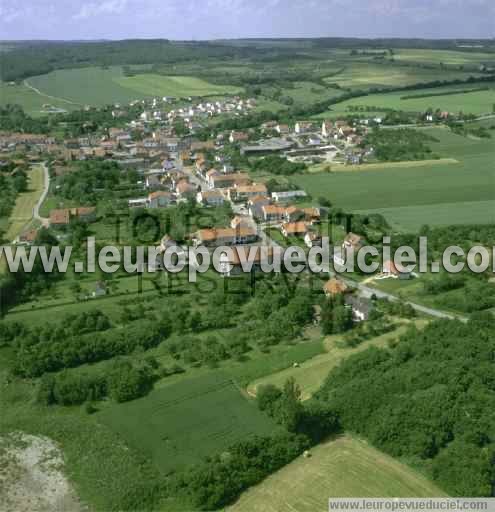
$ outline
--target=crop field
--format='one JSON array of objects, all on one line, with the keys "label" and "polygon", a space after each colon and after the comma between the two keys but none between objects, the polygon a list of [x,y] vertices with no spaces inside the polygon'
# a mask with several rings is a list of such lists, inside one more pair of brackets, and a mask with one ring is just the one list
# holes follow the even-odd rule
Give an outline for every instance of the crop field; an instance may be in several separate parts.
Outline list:
[{"label": "crop field", "polygon": [[[493,140],[475,140],[454,134],[446,129],[430,129],[426,131],[440,141],[431,144],[433,151],[441,156],[456,159],[459,163],[438,164],[416,167],[394,166],[388,163],[380,169],[298,175],[291,180],[314,197],[327,197],[335,205],[349,210],[362,212],[390,209],[386,218],[393,223],[395,214],[404,221],[409,229],[418,229],[422,224],[444,225],[446,214],[437,217],[439,205],[448,205],[440,209],[445,212],[448,207],[453,212],[449,220],[455,220],[459,223],[489,223],[493,216],[487,209],[494,199],[495,171],[493,164]],[[412,207],[416,207],[420,215],[413,216]],[[466,219],[461,211],[456,213],[457,206],[466,213]],[[478,206],[472,203],[482,202]]]},{"label": "crop field", "polygon": [[156,390],[144,398],[123,404],[112,405],[98,413],[98,419],[110,427],[127,441],[129,445],[151,458],[157,467],[166,472],[200,461],[204,456],[216,454],[225,450],[234,442],[242,439],[251,434],[267,435],[277,428],[272,421],[244,397],[228,376],[218,371],[207,376],[184,380],[179,383]]},{"label": "crop field", "polygon": [[495,61],[495,54],[478,51],[462,51],[444,50],[422,49],[402,49],[394,51],[394,59],[401,61],[424,63],[455,65],[464,65],[471,64],[478,65],[484,63],[490,63]]},{"label": "crop field", "polygon": [[[98,106],[117,102],[128,103],[134,100],[148,98],[154,96],[171,96],[178,97],[228,94],[238,92],[240,88],[214,85],[198,78],[186,76],[165,76],[150,74],[142,74],[130,77],[124,77],[121,66],[114,66],[106,69],[95,67],[76,69],[58,70],[45,75],[29,78],[28,83],[43,94],[75,103],[79,107],[86,104]],[[50,103],[52,99],[44,97],[43,103]]]},{"label": "crop field", "polygon": [[33,216],[33,208],[40,197],[44,186],[44,174],[41,166],[34,166],[29,173],[28,191],[18,194],[15,205],[9,218],[9,226],[5,238],[10,241],[14,240],[23,230],[25,226],[29,223]]},{"label": "crop field", "polygon": [[142,74],[131,77],[120,77],[115,80],[120,86],[136,91],[145,96],[170,96],[174,97],[199,96],[234,94],[240,92],[242,88],[211,84],[199,78],[188,76],[165,76],[153,74]]},{"label": "crop field", "polygon": [[343,436],[314,447],[309,458],[300,457],[268,478],[260,484],[244,493],[237,503],[227,509],[231,512],[284,512],[288,510],[295,512],[323,512],[328,510],[328,499],[332,497],[353,497],[357,496],[376,497],[436,497],[445,496],[444,492],[415,470],[375,449],[365,442],[349,436]]},{"label": "crop field", "polygon": [[351,355],[366,349],[372,346],[379,347],[386,346],[387,342],[399,336],[406,330],[407,326],[400,326],[396,330],[371,339],[364,342],[357,347],[353,348],[342,346],[341,337],[337,335],[330,336],[325,340],[324,344],[326,352],[304,362],[297,368],[291,367],[279,372],[266,376],[251,383],[247,388],[250,395],[256,395],[256,390],[259,386],[269,384],[282,388],[287,379],[293,377],[302,390],[301,398],[305,400],[311,397],[311,395],[319,389],[331,370],[339,364],[342,360]]},{"label": "crop field", "polygon": [[58,100],[41,95],[29,88],[25,84],[15,85],[10,85],[0,81],[0,106],[4,106],[8,104],[20,104],[24,109],[26,113],[34,117],[42,115],[47,109],[43,106],[48,104],[58,109],[69,111],[77,108],[77,105]]},{"label": "crop field", "polygon": [[[378,64],[357,61],[359,62],[344,62],[344,68],[342,72],[325,78],[326,83],[335,83],[343,87],[365,89],[374,86],[403,86],[433,81],[438,79],[438,70],[401,66],[395,66],[391,64]],[[444,70],[442,73],[442,79],[447,80],[457,78],[467,78],[466,74],[458,71]]]},{"label": "crop field", "polygon": [[[492,82],[488,90],[475,90],[483,85],[471,84],[419,90],[415,91],[403,91],[385,94],[372,94],[363,97],[351,99],[335,105],[328,112],[320,114],[316,117],[321,118],[347,115],[351,112],[371,112],[375,113],[389,109],[399,110],[411,112],[424,112],[429,108],[456,113],[460,111],[475,114],[492,114],[495,101],[495,89]],[[472,92],[460,92],[456,94],[450,94],[458,90],[472,90]]]}]

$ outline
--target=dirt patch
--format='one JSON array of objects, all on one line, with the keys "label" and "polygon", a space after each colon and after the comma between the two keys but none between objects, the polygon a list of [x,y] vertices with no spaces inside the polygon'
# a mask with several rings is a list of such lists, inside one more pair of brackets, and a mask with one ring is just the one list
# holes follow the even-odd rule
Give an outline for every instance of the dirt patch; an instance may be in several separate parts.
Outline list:
[{"label": "dirt patch", "polygon": [[0,437],[0,511],[6,512],[82,512],[86,508],[81,506],[70,484],[63,473],[63,461],[62,454],[53,441],[48,438],[29,435],[19,432]]}]

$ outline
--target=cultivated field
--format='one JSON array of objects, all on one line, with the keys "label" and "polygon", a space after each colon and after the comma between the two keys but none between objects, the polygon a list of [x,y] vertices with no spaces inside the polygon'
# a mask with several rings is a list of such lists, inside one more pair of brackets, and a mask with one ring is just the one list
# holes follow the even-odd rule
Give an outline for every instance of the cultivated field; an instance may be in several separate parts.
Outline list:
[{"label": "cultivated field", "polygon": [[53,107],[67,111],[74,110],[78,106],[66,102],[41,95],[31,89],[24,84],[9,85],[0,81],[0,106],[4,106],[8,104],[17,104],[21,105],[27,114],[34,117],[41,116],[46,109],[44,106],[48,104]]},{"label": "cultivated field", "polygon": [[[73,102],[79,106],[88,104],[98,106],[118,102],[125,103],[154,96],[171,96],[175,97],[217,95],[239,92],[239,88],[214,85],[198,78],[186,76],[165,76],[150,74],[142,74],[129,77],[124,77],[121,66],[114,66],[106,69],[95,67],[76,69],[58,70],[45,75],[29,78],[28,83],[44,94]],[[48,104],[52,101],[46,97],[43,102]]]},{"label": "cultivated field", "polygon": [[383,347],[391,340],[401,335],[406,330],[407,326],[400,326],[394,331],[382,335],[364,342],[356,348],[345,347],[342,343],[342,337],[337,335],[331,336],[326,339],[324,343],[326,352],[300,364],[298,368],[291,367],[279,372],[266,376],[251,383],[248,387],[248,391],[250,395],[255,395],[258,387],[262,385],[271,384],[276,386],[282,388],[287,379],[293,377],[301,388],[302,396],[303,401],[310,398],[312,394],[318,390],[321,386],[331,370],[339,364],[342,360],[351,355],[366,349],[372,346],[379,347]]},{"label": "cultivated field", "polygon": [[401,49],[394,52],[394,59],[401,61],[439,64],[441,63],[449,65],[468,65],[466,64],[478,65],[484,63],[491,63],[495,62],[495,54],[478,51],[462,51],[444,50],[422,49]]},{"label": "cultivated field", "polygon": [[117,84],[146,96],[170,96],[174,97],[201,96],[232,94],[239,93],[242,89],[235,87],[217,85],[211,84],[199,78],[188,76],[164,76],[153,74],[143,74],[131,77],[120,77],[115,80]]},{"label": "cultivated field", "polygon": [[18,194],[15,205],[9,218],[9,226],[4,238],[10,241],[14,240],[23,230],[33,217],[33,208],[41,196],[44,185],[44,174],[41,166],[34,166],[29,173],[28,191]]},{"label": "cultivated field", "polygon": [[[488,85],[476,84],[463,84],[461,85],[438,88],[396,92],[385,94],[374,94],[345,101],[335,105],[327,112],[318,115],[317,118],[333,117],[341,115],[348,115],[354,112],[375,113],[389,109],[400,110],[410,112],[423,112],[430,108],[455,113],[460,112],[476,114],[492,114],[495,101],[495,90],[492,83],[488,90],[475,90]],[[472,90],[472,92],[453,94],[457,90]]]},{"label": "cultivated field", "polygon": [[[343,61],[344,69],[339,73],[325,78],[326,83],[336,83],[343,87],[349,88],[364,89],[375,86],[403,86],[433,81],[439,79],[439,71],[415,67],[395,66],[389,63],[383,64],[376,64],[369,62],[349,62]],[[457,78],[467,78],[466,74],[457,71],[445,70],[442,73],[442,80],[449,80]]]},{"label": "cultivated field", "polygon": [[179,383],[156,390],[144,398],[127,403],[111,405],[98,414],[99,420],[109,426],[123,437],[131,446],[152,458],[157,467],[165,472],[200,461],[205,456],[220,453],[228,448],[230,444],[252,434],[267,435],[276,428],[272,421],[244,397],[228,376],[219,371],[200,378],[183,380]]},{"label": "cultivated field", "polygon": [[[439,210],[445,212],[448,207],[452,213],[449,220],[455,220],[459,223],[489,223],[493,218],[492,213],[486,209],[494,199],[495,169],[493,165],[493,140],[475,140],[454,134],[448,130],[439,128],[426,131],[440,141],[431,144],[432,150],[440,156],[456,160],[460,163],[447,163],[408,167],[401,165],[386,164],[371,170],[364,170],[300,175],[291,179],[315,198],[323,196],[328,197],[335,205],[349,210],[362,212],[382,210],[390,222],[399,225],[404,221],[406,229],[418,229],[423,224],[444,225],[447,213],[437,216]],[[416,212],[411,211],[413,207],[417,208]],[[399,220],[395,221],[394,214]]]},{"label": "cultivated field", "polygon": [[356,496],[377,497],[443,497],[445,493],[413,469],[375,449],[363,441],[348,436],[344,436],[322,444],[311,450],[311,458],[300,457],[290,464],[269,477],[259,485],[245,492],[237,503],[227,509],[232,512],[284,512],[288,510],[295,512],[323,512],[328,510],[328,498],[333,497],[352,497]]}]

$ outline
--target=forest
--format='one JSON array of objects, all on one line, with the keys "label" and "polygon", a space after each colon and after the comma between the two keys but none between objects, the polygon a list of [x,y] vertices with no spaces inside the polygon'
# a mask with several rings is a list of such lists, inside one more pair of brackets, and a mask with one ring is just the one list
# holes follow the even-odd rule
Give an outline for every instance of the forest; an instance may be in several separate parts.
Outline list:
[{"label": "forest", "polygon": [[450,320],[438,320],[430,323],[422,332],[413,327],[388,349],[371,348],[346,360],[330,374],[315,398],[336,411],[344,429],[365,437],[376,447],[396,457],[406,458],[431,471],[433,478],[449,493],[459,496],[493,496],[495,479],[495,373],[495,343],[493,319],[490,313],[477,313],[466,323]]}]

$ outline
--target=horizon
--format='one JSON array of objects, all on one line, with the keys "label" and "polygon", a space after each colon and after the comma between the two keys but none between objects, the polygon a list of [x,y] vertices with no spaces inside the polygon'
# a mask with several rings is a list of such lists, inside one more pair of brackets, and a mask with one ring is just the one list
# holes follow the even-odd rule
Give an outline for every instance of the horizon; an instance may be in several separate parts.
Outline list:
[{"label": "horizon", "polygon": [[351,37],[361,39],[396,38],[401,39],[492,39],[495,35],[495,4],[489,0],[379,0],[357,0],[350,5],[343,0],[312,0],[308,2],[289,0],[284,3],[280,0],[230,0],[189,0],[185,2],[170,0],[165,3],[155,0],[104,0],[100,2],[78,1],[67,4],[61,0],[30,0],[20,6],[12,0],[4,0],[0,10],[0,27],[3,41],[78,41],[142,39],[168,39],[174,41],[200,41],[246,39],[306,39],[328,37]]}]

